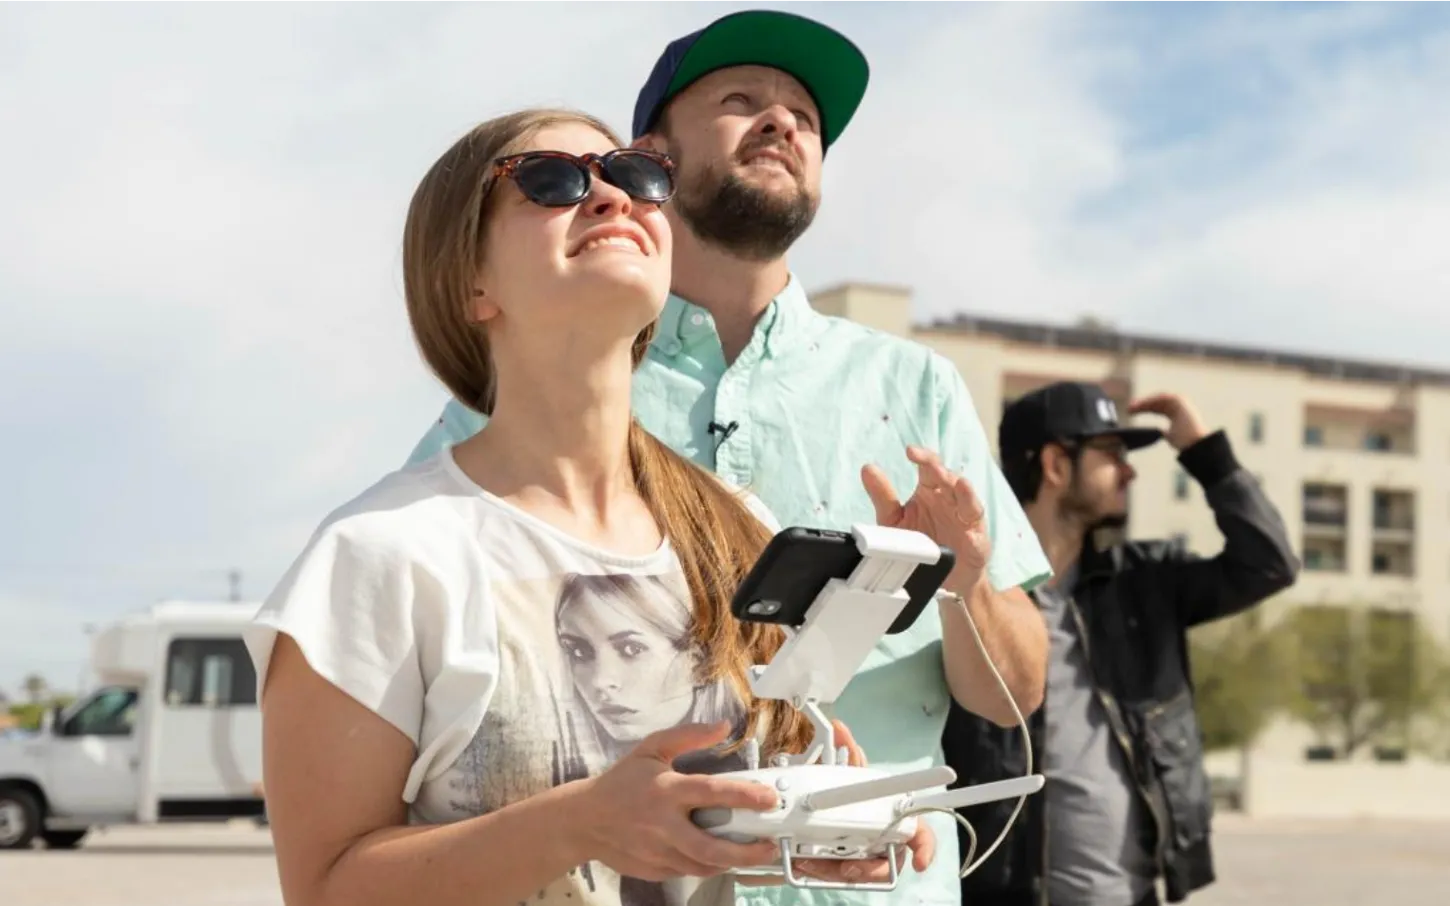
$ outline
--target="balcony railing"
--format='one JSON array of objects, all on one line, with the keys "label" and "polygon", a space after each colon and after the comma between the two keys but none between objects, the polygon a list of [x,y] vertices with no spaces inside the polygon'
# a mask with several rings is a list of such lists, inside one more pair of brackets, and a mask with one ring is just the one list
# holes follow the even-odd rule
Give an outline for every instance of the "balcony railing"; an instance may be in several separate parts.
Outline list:
[{"label": "balcony railing", "polygon": [[1373,526],[1376,531],[1413,532],[1415,528],[1413,514],[1376,513],[1373,520]]}]

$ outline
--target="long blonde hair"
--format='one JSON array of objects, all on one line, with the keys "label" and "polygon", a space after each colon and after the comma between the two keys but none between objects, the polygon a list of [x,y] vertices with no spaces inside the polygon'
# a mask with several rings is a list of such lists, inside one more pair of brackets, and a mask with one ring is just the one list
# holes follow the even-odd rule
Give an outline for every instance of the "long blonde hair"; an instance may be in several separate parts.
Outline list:
[{"label": "long blonde hair", "polygon": [[[470,322],[468,314],[474,280],[487,253],[484,241],[493,206],[483,204],[497,158],[521,151],[538,131],[557,125],[580,124],[592,128],[618,146],[623,143],[604,122],[585,114],[561,109],[530,109],[492,119],[472,129],[441,156],[420,182],[408,209],[403,242],[403,269],[407,308],[415,340],[425,361],[458,401],[488,416],[496,396],[496,376],[485,332]],[[770,753],[803,751],[813,736],[808,722],[785,702],[752,699],[746,674],[751,665],[767,662],[785,640],[780,627],[739,621],[729,612],[730,598],[770,537],[767,529],[732,491],[633,422],[627,440],[637,489],[678,556],[693,602],[691,637],[701,654],[698,681],[726,680],[748,705],[745,736],[763,735],[762,749]],[[632,346],[633,365],[640,365],[656,329],[653,323],[640,332]]]}]

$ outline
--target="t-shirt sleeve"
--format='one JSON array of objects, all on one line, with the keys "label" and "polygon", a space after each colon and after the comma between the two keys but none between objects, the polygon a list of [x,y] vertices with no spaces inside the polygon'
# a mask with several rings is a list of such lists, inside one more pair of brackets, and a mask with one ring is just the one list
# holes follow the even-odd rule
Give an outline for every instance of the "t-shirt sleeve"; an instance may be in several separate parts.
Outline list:
[{"label": "t-shirt sleeve", "polygon": [[935,354],[939,453],[948,469],[966,478],[981,501],[986,514],[992,549],[987,572],[994,588],[1000,590],[1019,585],[1026,592],[1051,577],[1051,568],[1030,522],[992,455],[992,449],[969,391],[956,367]]},{"label": "t-shirt sleeve", "polygon": [[256,667],[260,697],[278,632],[291,636],[315,672],[398,729],[417,746],[420,742],[426,686],[419,632],[416,625],[422,589],[416,579],[418,567],[391,545],[332,526],[319,530],[264,603],[244,636]]},{"label": "t-shirt sleeve", "polygon": [[439,776],[453,763],[480,725],[496,691],[500,669],[497,615],[471,536],[454,528],[449,519],[400,515],[385,499],[351,506],[351,515],[327,524],[317,532],[255,616],[243,636],[256,667],[260,695],[278,632],[291,636],[314,671],[403,733],[416,746],[416,756],[401,793],[404,801],[413,802],[422,784]]}]

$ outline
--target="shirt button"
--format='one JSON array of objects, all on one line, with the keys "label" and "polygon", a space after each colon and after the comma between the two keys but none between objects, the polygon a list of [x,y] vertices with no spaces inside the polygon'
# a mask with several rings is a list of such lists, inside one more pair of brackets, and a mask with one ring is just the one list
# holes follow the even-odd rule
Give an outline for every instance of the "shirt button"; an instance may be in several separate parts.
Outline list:
[{"label": "shirt button", "polygon": [[690,319],[692,324],[698,326],[704,323],[705,319],[703,313],[693,313]]},{"label": "shirt button", "polygon": [[663,352],[667,355],[673,356],[678,354],[681,350],[681,345],[677,340],[671,339],[664,342],[661,346]]}]

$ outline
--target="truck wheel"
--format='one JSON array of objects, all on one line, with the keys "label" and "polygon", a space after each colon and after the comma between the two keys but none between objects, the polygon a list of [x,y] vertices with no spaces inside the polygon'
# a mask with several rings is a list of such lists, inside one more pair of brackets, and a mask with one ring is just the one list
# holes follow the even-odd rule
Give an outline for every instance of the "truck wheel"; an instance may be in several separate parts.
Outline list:
[{"label": "truck wheel", "polygon": [[44,830],[41,834],[49,849],[75,849],[88,834],[89,828],[69,830]]},{"label": "truck wheel", "polygon": [[36,798],[26,790],[15,787],[0,788],[0,849],[29,849],[41,830],[42,810]]}]

